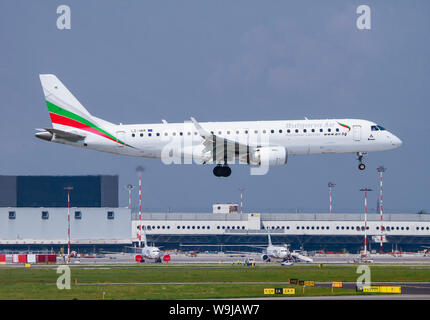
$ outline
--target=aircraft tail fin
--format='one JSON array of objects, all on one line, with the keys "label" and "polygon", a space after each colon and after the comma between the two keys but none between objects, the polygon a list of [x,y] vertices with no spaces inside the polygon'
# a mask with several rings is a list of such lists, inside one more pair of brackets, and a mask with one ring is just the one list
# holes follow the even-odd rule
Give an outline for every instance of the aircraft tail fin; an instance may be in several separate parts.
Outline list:
[{"label": "aircraft tail fin", "polygon": [[97,126],[97,120],[88,111],[73,95],[55,75],[51,74],[41,74],[39,75],[45,98],[45,99],[54,129],[65,130],[64,126],[77,128]]},{"label": "aircraft tail fin", "polygon": [[270,232],[268,232],[268,245],[271,246],[272,246],[272,244]]},{"label": "aircraft tail fin", "polygon": [[142,232],[142,240],[144,244],[144,247],[147,247],[148,246],[147,241],[146,233],[144,228],[141,229],[143,229]]}]

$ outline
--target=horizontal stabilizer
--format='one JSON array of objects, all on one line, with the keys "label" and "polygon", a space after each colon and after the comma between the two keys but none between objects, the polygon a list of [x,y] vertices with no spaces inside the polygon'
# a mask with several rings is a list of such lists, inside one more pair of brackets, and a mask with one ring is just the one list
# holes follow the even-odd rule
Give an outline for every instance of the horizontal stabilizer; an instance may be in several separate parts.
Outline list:
[{"label": "horizontal stabilizer", "polygon": [[61,139],[66,140],[72,142],[77,142],[85,139],[85,136],[84,136],[77,134],[56,129],[50,128],[46,128],[42,130],[38,129],[38,131],[40,131],[35,134],[36,137],[44,140],[51,141],[54,139]]}]

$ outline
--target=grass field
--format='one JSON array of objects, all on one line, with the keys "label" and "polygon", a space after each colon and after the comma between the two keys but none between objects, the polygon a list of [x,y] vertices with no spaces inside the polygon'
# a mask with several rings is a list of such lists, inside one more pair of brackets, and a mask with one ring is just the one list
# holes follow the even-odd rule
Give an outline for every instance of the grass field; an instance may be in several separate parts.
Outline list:
[{"label": "grass field", "polygon": [[[56,267],[41,268],[33,266],[29,268],[12,268],[4,267],[0,268],[0,299],[102,299],[105,291],[105,299],[202,299],[209,298],[262,297],[264,288],[285,287],[293,287],[289,285],[275,285],[279,283],[286,282],[291,278],[321,282],[341,281],[346,282],[356,282],[358,275],[355,266],[325,266],[321,269],[317,266],[267,267],[215,267],[177,266],[161,267],[157,266],[103,267],[71,267],[71,281],[72,285],[70,290],[59,290],[56,286],[57,279],[60,275],[56,273]],[[396,267],[379,267],[371,266],[371,280],[375,282],[390,281],[430,281],[430,268]],[[333,295],[331,288],[316,287],[307,287],[304,295]],[[353,294],[361,294],[344,288],[335,290],[334,294],[340,295]],[[302,287],[296,287],[296,296],[302,295]],[[275,284],[256,284],[252,282],[274,282]],[[237,282],[251,282],[251,284],[237,284]],[[159,283],[161,284],[142,285],[142,283]],[[141,283],[136,285],[131,283]]]}]

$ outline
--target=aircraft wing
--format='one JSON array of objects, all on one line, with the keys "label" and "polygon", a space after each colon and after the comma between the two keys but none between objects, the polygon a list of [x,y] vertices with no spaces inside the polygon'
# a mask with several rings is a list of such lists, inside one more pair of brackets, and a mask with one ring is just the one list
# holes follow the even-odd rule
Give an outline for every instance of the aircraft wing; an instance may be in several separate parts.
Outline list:
[{"label": "aircraft wing", "polygon": [[228,139],[220,137],[213,133],[209,132],[203,128],[200,125],[195,118],[191,117],[191,121],[192,121],[199,134],[204,140],[203,144],[205,148],[204,147],[203,153],[210,153],[212,158],[213,162],[223,162],[232,161],[238,158],[240,161],[249,163],[250,152],[254,151],[256,147],[251,145]]}]

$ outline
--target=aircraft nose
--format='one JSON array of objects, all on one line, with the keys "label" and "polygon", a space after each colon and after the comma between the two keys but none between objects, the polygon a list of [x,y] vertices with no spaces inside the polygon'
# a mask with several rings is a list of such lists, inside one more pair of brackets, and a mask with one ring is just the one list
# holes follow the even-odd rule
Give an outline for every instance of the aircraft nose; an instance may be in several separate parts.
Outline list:
[{"label": "aircraft nose", "polygon": [[392,135],[392,145],[396,147],[396,148],[401,147],[403,143],[402,140],[397,137],[398,136]]}]

